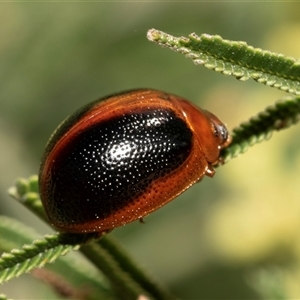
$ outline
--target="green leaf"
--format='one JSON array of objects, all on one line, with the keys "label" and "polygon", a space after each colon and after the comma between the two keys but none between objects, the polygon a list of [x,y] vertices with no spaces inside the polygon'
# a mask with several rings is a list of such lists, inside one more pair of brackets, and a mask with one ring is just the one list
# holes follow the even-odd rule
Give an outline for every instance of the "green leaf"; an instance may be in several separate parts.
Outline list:
[{"label": "green leaf", "polygon": [[15,185],[15,186],[9,188],[8,191],[9,195],[21,203],[31,211],[45,221],[47,220],[44,209],[39,196],[38,189],[38,177],[37,175],[33,175],[28,178],[29,179],[21,178],[17,179]]},{"label": "green leaf", "polygon": [[26,244],[20,249],[13,249],[10,253],[4,252],[0,258],[0,283],[4,282],[28,272],[35,268],[39,267],[43,267],[46,263],[50,263],[56,260],[58,256],[64,255],[71,251],[71,250],[78,249],[78,246],[74,245],[60,245],[60,239],[58,234],[54,234],[52,235],[47,235],[44,239],[40,239],[36,240],[31,244]]},{"label": "green leaf", "polygon": [[251,78],[258,82],[296,95],[300,95],[300,61],[290,57],[256,48],[248,45],[244,42],[232,41],[226,40],[217,35],[212,35],[204,34],[197,36],[194,32],[187,37],[176,37],[154,29],[150,29],[147,34],[148,39],[162,46],[183,54],[187,57],[192,59],[195,64],[204,66],[208,68],[226,75],[230,75],[244,81]]},{"label": "green leaf", "polygon": [[[46,269],[43,271],[32,270],[34,276],[44,280],[49,277],[49,273],[51,274],[51,278],[59,278],[60,283],[67,282],[68,290],[71,291],[81,290],[81,287],[86,288],[90,291],[91,296],[87,297],[87,299],[112,299],[111,295],[112,293],[109,288],[108,284],[102,275],[93,268],[86,264],[84,260],[78,258],[78,253],[70,253],[72,254],[65,257],[58,257],[54,264],[45,265]],[[20,248],[22,245],[31,243],[32,240],[36,239],[40,235],[32,229],[14,219],[9,218],[4,216],[0,216],[0,251],[4,251],[8,252],[15,248]],[[53,286],[54,284],[46,280],[48,284]]]},{"label": "green leaf", "polygon": [[279,101],[273,106],[268,107],[262,112],[253,117],[247,122],[246,121],[232,131],[232,141],[230,145],[221,152],[220,160],[222,163],[227,162],[233,158],[247,151],[253,145],[262,141],[269,139],[274,131],[278,131],[289,128],[291,126],[298,123],[300,118],[300,97],[289,97],[280,101]]}]

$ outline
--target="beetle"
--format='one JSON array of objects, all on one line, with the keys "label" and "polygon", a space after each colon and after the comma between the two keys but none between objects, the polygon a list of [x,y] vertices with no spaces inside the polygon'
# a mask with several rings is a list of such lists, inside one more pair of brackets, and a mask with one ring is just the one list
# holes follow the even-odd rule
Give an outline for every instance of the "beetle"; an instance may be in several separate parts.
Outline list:
[{"label": "beetle", "polygon": [[108,96],[84,106],[65,120],[50,137],[41,162],[39,176],[39,187],[41,199],[50,223],[61,232],[80,233],[97,232],[102,233],[142,218],[169,202],[197,182],[205,175],[212,177],[215,172],[212,166],[219,161],[220,150],[230,144],[230,138],[224,124],[213,114],[194,105],[187,100],[175,95],[152,89],[137,89]]}]

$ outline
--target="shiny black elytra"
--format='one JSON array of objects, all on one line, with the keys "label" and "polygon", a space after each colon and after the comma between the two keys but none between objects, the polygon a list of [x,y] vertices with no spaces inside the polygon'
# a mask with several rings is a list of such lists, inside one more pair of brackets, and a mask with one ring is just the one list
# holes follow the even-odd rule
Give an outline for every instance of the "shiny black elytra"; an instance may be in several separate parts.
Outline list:
[{"label": "shiny black elytra", "polygon": [[104,232],[141,218],[169,202],[204,176],[214,176],[213,166],[218,160],[220,150],[230,142],[225,126],[212,114],[194,106],[182,98],[156,90],[142,89],[118,94],[104,98],[87,105],[64,121],[51,137],[47,145],[40,169],[39,183],[41,198],[51,224],[60,231],[77,233],[92,232]]}]

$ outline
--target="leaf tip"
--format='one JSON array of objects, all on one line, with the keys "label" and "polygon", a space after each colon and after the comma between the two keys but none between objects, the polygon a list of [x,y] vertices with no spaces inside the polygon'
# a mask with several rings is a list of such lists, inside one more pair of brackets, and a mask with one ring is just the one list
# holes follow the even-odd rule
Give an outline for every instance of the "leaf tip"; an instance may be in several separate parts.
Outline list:
[{"label": "leaf tip", "polygon": [[147,32],[147,38],[149,41],[153,41],[154,42],[158,40],[159,40],[161,34],[160,34],[161,32],[153,28],[151,30],[150,28]]}]

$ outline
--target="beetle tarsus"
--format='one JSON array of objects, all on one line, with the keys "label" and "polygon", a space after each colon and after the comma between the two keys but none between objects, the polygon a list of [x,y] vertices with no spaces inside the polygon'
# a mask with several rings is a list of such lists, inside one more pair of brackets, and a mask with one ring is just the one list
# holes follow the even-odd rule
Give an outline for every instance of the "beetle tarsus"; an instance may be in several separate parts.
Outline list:
[{"label": "beetle tarsus", "polygon": [[208,177],[213,177],[215,173],[215,171],[212,166],[209,165],[205,171],[205,175],[210,176]]}]

